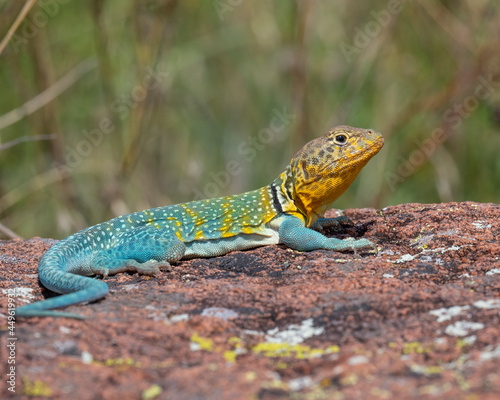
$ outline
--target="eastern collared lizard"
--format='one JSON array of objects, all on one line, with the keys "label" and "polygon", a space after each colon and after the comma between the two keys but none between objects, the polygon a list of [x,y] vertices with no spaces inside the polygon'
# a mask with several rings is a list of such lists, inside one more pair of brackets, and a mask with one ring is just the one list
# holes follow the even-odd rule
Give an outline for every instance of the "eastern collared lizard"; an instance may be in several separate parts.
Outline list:
[{"label": "eastern collared lizard", "polygon": [[336,199],[346,190],[366,164],[383,147],[383,137],[375,131],[340,125],[308,143],[294,156],[284,171],[270,184],[259,189],[241,194],[150,209],[118,217],[80,231],[55,244],[44,254],[39,264],[39,279],[46,288],[63,295],[17,308],[16,316],[63,316],[79,318],[78,315],[51,310],[77,303],[96,300],[107,295],[109,288],[105,281],[89,278],[94,275],[106,276],[126,271],[135,271],[148,275],[155,275],[163,268],[170,268],[170,264],[183,259],[220,256],[233,251],[280,243],[299,251],[322,249],[338,251],[373,248],[374,244],[366,239],[343,239],[329,238],[317,231],[338,224],[340,218],[322,218]]}]

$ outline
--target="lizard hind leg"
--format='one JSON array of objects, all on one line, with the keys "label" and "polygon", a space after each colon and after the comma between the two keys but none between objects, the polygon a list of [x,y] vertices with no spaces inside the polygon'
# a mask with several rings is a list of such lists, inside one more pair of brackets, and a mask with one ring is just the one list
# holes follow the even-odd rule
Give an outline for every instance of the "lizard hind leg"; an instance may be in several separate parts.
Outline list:
[{"label": "lizard hind leg", "polygon": [[139,262],[133,258],[117,259],[105,254],[97,256],[93,259],[90,268],[93,274],[102,275],[104,279],[109,275],[113,275],[122,272],[137,272],[141,274],[154,276],[160,273],[160,268],[171,270],[171,264],[167,261],[158,261],[153,259],[143,262]]},{"label": "lizard hind leg", "polygon": [[184,255],[186,248],[183,242],[174,235],[172,235],[171,231],[150,226],[144,226],[135,228],[119,234],[113,240],[112,245],[108,248],[97,251],[91,263],[91,269],[94,274],[105,276],[127,271],[136,271],[142,274],[149,275],[157,275],[162,267],[170,270],[170,263],[180,260]]}]

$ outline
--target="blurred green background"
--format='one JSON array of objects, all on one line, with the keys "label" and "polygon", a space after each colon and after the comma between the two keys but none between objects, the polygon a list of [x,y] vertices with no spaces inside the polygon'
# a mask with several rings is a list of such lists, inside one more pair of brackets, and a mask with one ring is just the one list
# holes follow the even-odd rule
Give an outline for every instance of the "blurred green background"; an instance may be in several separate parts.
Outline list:
[{"label": "blurred green background", "polygon": [[[385,136],[385,148],[371,161],[351,187],[336,203],[336,208],[378,207],[410,202],[439,202],[458,201],[499,202],[500,190],[500,2],[480,0],[417,1],[221,0],[39,0],[24,17],[0,56],[0,214],[1,238],[38,236],[60,238],[82,228],[124,213],[168,204],[247,191],[270,183],[284,168],[292,155],[306,142],[339,124],[377,129]],[[0,2],[0,38],[4,38],[27,2],[16,0]]]}]

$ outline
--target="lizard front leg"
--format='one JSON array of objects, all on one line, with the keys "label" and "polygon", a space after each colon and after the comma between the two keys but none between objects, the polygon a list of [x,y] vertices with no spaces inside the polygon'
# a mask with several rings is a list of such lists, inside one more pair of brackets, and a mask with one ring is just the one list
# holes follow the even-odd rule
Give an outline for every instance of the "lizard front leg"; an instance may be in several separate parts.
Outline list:
[{"label": "lizard front leg", "polygon": [[291,216],[286,216],[281,223],[279,229],[279,237],[281,242],[291,248],[300,251],[310,251],[320,249],[339,251],[363,249],[368,248],[375,248],[375,245],[370,241],[366,239],[362,239],[356,240],[352,238],[343,240],[334,238],[329,238],[314,230],[305,227],[303,223],[299,218]]}]

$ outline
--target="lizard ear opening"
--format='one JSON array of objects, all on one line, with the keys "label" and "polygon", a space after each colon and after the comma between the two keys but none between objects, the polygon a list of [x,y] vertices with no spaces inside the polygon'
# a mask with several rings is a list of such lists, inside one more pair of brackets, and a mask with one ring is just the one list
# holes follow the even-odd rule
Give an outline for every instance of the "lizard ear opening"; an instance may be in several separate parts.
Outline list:
[{"label": "lizard ear opening", "polygon": [[310,177],[307,168],[307,162],[305,160],[301,160],[300,163],[300,167],[304,176],[304,180],[308,181]]}]

